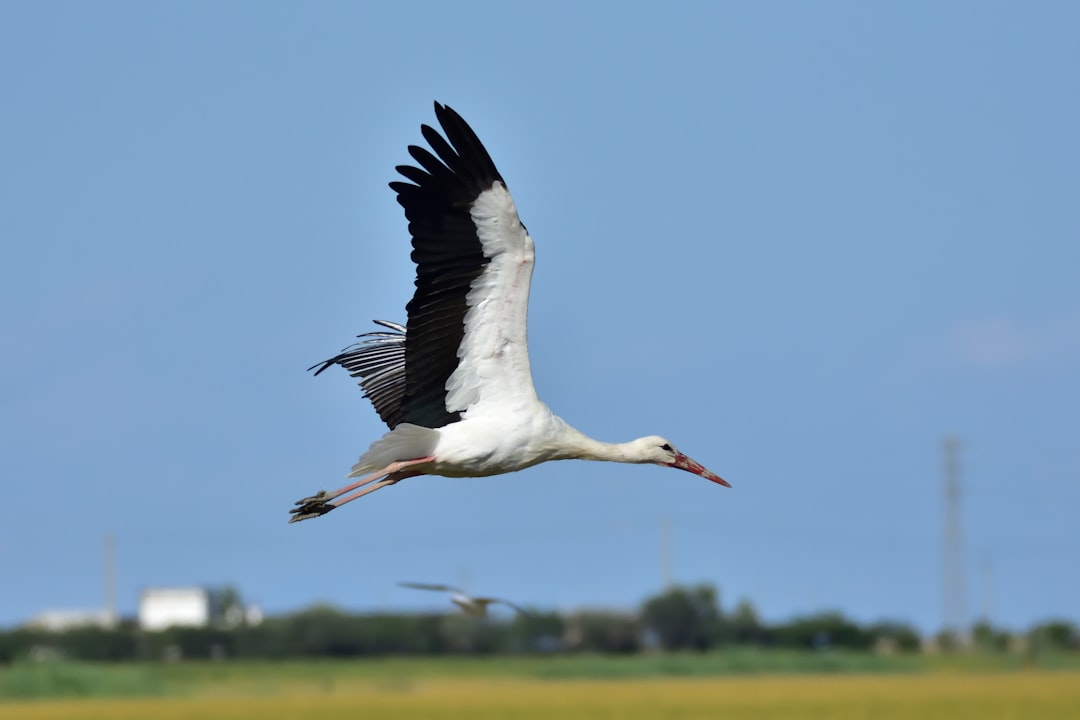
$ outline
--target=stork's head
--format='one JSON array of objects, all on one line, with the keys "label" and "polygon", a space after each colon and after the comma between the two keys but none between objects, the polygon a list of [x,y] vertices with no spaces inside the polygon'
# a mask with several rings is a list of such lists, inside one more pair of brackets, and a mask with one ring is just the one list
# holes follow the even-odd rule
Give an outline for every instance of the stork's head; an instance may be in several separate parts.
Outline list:
[{"label": "stork's head", "polygon": [[729,483],[700,464],[678,451],[676,447],[663,437],[657,436],[647,436],[634,441],[630,444],[634,452],[634,462],[648,463],[677,468],[700,476],[727,487],[731,487]]}]

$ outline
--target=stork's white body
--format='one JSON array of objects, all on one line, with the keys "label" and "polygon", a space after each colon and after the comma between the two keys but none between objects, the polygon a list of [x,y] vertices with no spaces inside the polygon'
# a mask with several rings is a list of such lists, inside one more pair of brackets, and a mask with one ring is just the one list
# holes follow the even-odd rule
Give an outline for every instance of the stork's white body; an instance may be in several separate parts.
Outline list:
[{"label": "stork's white body", "polygon": [[[527,308],[535,255],[534,244],[521,220],[504,181],[474,132],[452,109],[436,104],[436,112],[447,138],[425,125],[421,131],[437,155],[412,145],[409,151],[422,168],[399,166],[397,170],[412,183],[392,182],[410,225],[417,268],[416,292],[408,307],[408,327],[377,321],[394,332],[370,333],[372,337],[321,364],[317,373],[336,363],[361,380],[361,386],[391,430],[373,443],[349,474],[363,479],[331,494],[322,493],[299,502],[292,521],[314,517],[379,488],[419,474],[459,477],[487,476],[517,471],[549,460],[582,459],[661,464],[687,470],[724,485],[728,483],[674,449],[665,439],[653,435],[620,445],[597,442],[572,428],[539,400],[534,389],[527,347]],[[340,496],[375,481],[375,485],[331,503]]]},{"label": "stork's white body", "polygon": [[400,425],[377,440],[353,467],[350,477],[363,476],[388,465],[398,459],[434,456],[436,460],[411,466],[422,473],[451,477],[482,477],[518,471],[549,460],[569,459],[567,445],[557,441],[570,433],[580,435],[538,401],[531,411],[508,412],[503,416],[482,413],[465,417],[460,421],[435,430],[408,424]]}]

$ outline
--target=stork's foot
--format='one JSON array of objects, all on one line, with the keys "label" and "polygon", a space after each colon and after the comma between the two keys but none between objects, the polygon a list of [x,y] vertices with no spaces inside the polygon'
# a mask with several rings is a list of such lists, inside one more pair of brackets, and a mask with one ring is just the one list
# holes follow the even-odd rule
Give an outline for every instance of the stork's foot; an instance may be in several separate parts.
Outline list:
[{"label": "stork's foot", "polygon": [[328,502],[329,494],[325,491],[320,491],[316,495],[305,498],[295,503],[296,507],[290,510],[291,517],[289,522],[292,523],[320,516],[332,511],[336,506]]}]

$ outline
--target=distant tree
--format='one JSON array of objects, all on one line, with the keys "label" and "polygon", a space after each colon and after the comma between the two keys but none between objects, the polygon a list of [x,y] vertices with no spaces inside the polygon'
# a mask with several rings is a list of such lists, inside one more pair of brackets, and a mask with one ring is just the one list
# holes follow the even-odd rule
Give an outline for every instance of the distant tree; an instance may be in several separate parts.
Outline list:
[{"label": "distant tree", "polygon": [[865,630],[876,642],[886,640],[893,643],[896,651],[903,652],[914,652],[920,650],[921,640],[919,633],[910,625],[899,621],[890,621],[886,620],[873,624]]},{"label": "distant tree", "polygon": [[553,652],[563,648],[563,638],[566,626],[564,618],[556,612],[534,612],[518,613],[508,627],[508,647],[515,652]]},{"label": "distant tree", "polygon": [[954,630],[950,628],[942,628],[934,637],[934,644],[939,651],[944,652],[954,652],[960,650],[963,646],[963,641],[960,635]]},{"label": "distant tree", "polygon": [[30,628],[17,628],[5,633],[0,631],[0,664],[35,657],[50,657],[60,659],[112,662],[133,659],[137,650],[137,633],[132,623],[123,623],[113,629],[89,625],[76,627],[61,631],[53,631]]},{"label": "distant tree", "polygon": [[476,618],[467,616],[459,612],[447,612],[441,616],[439,624],[439,633],[442,645],[450,652],[456,654],[471,654],[483,652],[482,641],[483,640],[480,625],[486,625],[486,618]]},{"label": "distant tree", "polygon": [[831,611],[807,616],[797,617],[773,628],[777,643],[781,646],[811,649],[822,649],[830,647],[841,647],[849,649],[867,650],[871,648],[874,642],[873,636],[865,629],[844,617],[839,612]]},{"label": "distant tree", "polygon": [[755,608],[748,599],[741,599],[731,613],[726,622],[731,642],[740,645],[764,645],[768,643],[769,637],[768,629],[762,623]]},{"label": "distant tree", "polygon": [[980,620],[973,625],[971,632],[972,643],[976,649],[985,652],[1004,652],[1009,648],[1010,633],[994,628],[987,620]]},{"label": "distant tree", "polygon": [[647,600],[642,609],[642,620],[645,626],[657,634],[662,647],[667,650],[695,649],[706,650],[718,644],[722,630],[716,590],[712,585],[702,584],[692,588],[677,586]]},{"label": "distant tree", "polygon": [[359,655],[363,653],[364,641],[354,616],[327,605],[318,605],[284,618],[280,629],[285,645],[285,656],[338,656],[342,657]]},{"label": "distant tree", "polygon": [[1028,635],[1034,650],[1072,650],[1080,648],[1080,635],[1075,624],[1066,620],[1051,620],[1036,625],[1029,630]]},{"label": "distant tree", "polygon": [[566,621],[565,644],[570,650],[607,653],[633,653],[641,649],[641,629],[637,618],[629,615],[607,612],[586,611],[570,616]]},{"label": "distant tree", "polygon": [[216,623],[229,628],[244,624],[246,615],[244,602],[240,592],[234,585],[226,585],[213,592],[211,596],[212,614],[215,619]]},{"label": "distant tree", "polygon": [[14,628],[0,634],[0,663],[7,664],[26,658],[30,649],[44,633],[24,627]]},{"label": "distant tree", "polygon": [[75,627],[63,632],[55,633],[55,644],[64,656],[73,659],[92,661],[118,661],[130,659],[136,655],[137,639],[135,629],[128,625],[112,629],[93,626]]},{"label": "distant tree", "polygon": [[412,623],[408,631],[408,652],[413,654],[432,655],[439,655],[449,652],[441,632],[442,614],[426,613],[417,615],[411,616]]},{"label": "distant tree", "polygon": [[233,634],[221,628],[213,627],[196,627],[174,626],[157,632],[143,634],[143,649],[151,659],[205,659],[233,656]]},{"label": "distant tree", "polygon": [[14,632],[0,630],[0,666],[8,665],[14,662],[17,656],[17,640]]}]

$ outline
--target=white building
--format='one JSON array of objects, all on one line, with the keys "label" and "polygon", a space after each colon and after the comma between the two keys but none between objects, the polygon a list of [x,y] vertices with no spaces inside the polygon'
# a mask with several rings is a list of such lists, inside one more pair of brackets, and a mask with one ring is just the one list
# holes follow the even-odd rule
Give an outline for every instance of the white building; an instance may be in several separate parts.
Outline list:
[{"label": "white building", "polygon": [[212,615],[212,594],[207,588],[197,587],[184,587],[182,588],[148,588],[143,590],[139,598],[138,621],[140,629],[152,631],[160,630],[173,626],[204,627],[210,623]]},{"label": "white building", "polygon": [[26,621],[25,625],[30,628],[57,632],[64,631],[74,628],[91,626],[109,628],[115,626],[115,619],[110,611],[102,610],[45,610]]}]

